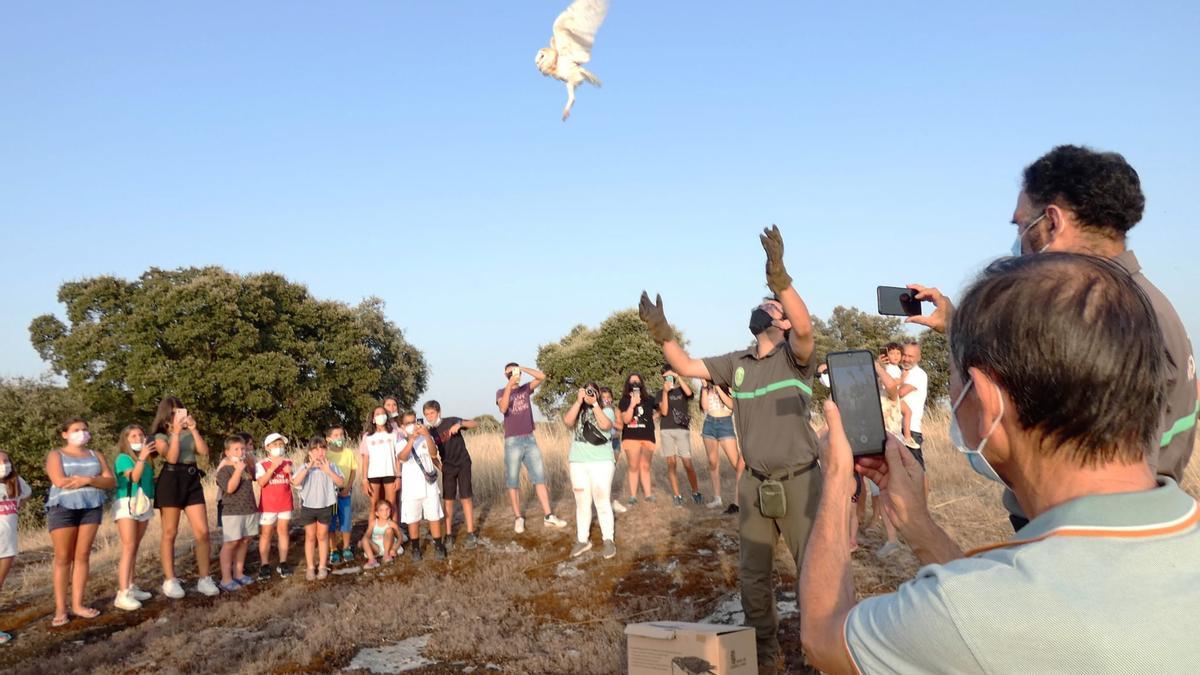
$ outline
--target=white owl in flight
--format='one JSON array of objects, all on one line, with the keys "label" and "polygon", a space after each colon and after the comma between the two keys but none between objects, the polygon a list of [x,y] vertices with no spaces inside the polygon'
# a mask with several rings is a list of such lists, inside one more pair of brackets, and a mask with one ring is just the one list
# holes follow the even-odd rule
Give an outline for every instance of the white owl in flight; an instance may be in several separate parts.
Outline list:
[{"label": "white owl in flight", "polygon": [[535,65],[542,74],[566,82],[568,97],[562,116],[564,121],[568,118],[575,99],[575,88],[585,80],[597,87],[601,86],[600,80],[581,65],[589,61],[596,33],[606,16],[608,9],[608,0],[576,0],[558,16],[554,23],[549,47],[538,50],[535,59]]}]

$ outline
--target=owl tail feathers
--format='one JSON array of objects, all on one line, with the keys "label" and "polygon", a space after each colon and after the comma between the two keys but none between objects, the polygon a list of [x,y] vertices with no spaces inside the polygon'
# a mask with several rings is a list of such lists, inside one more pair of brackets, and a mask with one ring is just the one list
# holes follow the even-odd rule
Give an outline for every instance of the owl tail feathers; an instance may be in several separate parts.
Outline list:
[{"label": "owl tail feathers", "polygon": [[580,72],[586,81],[598,88],[602,86],[602,81],[589,71],[583,68],[579,68]]}]

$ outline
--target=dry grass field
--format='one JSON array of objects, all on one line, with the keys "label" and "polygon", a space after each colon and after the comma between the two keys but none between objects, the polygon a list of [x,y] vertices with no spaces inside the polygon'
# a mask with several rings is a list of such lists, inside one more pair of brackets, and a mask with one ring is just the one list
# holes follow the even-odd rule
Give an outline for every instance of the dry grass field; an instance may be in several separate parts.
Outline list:
[{"label": "dry grass field", "polygon": [[[49,536],[40,529],[22,533],[22,552],[0,597],[0,628],[15,634],[13,643],[0,648],[0,671],[15,673],[67,673],[202,672],[211,673],[316,672],[346,669],[360,648],[384,646],[411,637],[430,635],[424,657],[434,662],[417,673],[485,672],[488,667],[512,673],[613,673],[624,671],[624,624],[653,619],[700,620],[736,594],[738,553],[735,519],[698,506],[671,507],[664,462],[656,458],[658,502],[635,506],[616,520],[617,557],[606,562],[593,551],[572,562],[568,557],[574,534],[574,504],[567,475],[567,434],[550,426],[539,430],[555,512],[572,523],[562,531],[543,527],[531,490],[524,486],[528,531],[516,536],[503,490],[502,441],[498,435],[477,435],[468,440],[473,457],[478,516],[486,544],[473,551],[455,549],[446,562],[401,560],[373,571],[337,575],[318,583],[303,579],[303,533],[293,529],[290,559],[301,573],[288,579],[275,578],[232,595],[206,598],[192,592],[195,567],[186,526],[181,528],[179,569],[190,591],[185,600],[171,601],[159,595],[158,520],[154,520],[143,543],[137,575],[141,587],[156,594],[142,610],[126,614],[112,607],[120,540],[110,521],[102,526],[93,557],[88,600],[104,612],[91,622],[77,619],[60,629],[50,628],[52,609]],[[967,548],[1005,538],[1011,534],[997,487],[976,476],[948,443],[946,418],[936,415],[925,423],[932,507],[936,519]],[[916,560],[906,549],[881,562],[872,553],[883,541],[882,527],[876,523],[860,535],[860,549],[854,555],[857,587],[864,596],[889,591],[917,571]],[[790,671],[803,672],[795,617],[784,620],[782,637]],[[794,601],[795,571],[786,555],[779,555],[779,600]],[[710,494],[702,451],[696,455],[702,493]],[[1196,495],[1200,470],[1193,462],[1185,486]],[[726,501],[732,494],[732,470],[722,465]],[[618,495],[625,496],[624,460],[618,466]],[[364,506],[358,503],[355,536],[361,536]],[[593,523],[593,540],[599,544],[598,527]]]}]

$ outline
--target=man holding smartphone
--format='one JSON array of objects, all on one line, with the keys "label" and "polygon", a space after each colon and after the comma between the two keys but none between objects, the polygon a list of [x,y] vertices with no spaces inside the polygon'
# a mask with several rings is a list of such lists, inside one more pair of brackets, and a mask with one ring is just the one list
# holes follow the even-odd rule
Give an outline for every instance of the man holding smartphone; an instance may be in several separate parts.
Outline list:
[{"label": "man holding smartphone", "polygon": [[808,418],[815,370],[813,326],[807,307],[795,289],[783,263],[783,240],[776,226],[759,237],[767,256],[766,271],[768,286],[776,296],[764,300],[751,312],[749,328],[757,343],[750,349],[702,359],[691,358],[677,341],[663,311],[661,299],[652,304],[646,292],[642,295],[639,312],[672,368],[680,376],[698,378],[731,388],[735,422],[748,472],[739,486],[740,582],[746,622],[756,630],[759,673],[777,673],[779,666],[778,620],[773,582],[775,545],[781,533],[799,571],[821,492],[821,478],[817,466],[817,440]]}]

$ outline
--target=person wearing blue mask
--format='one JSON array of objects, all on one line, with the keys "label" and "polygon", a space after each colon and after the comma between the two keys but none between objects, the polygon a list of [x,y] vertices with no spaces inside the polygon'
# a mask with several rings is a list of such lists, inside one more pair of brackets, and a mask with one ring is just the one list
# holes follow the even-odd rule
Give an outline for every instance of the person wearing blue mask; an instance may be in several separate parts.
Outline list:
[{"label": "person wearing blue mask", "polygon": [[[1146,204],[1138,174],[1120,154],[1071,145],[1057,146],[1025,168],[1012,223],[1018,229],[1012,249],[1013,256],[1050,252],[1071,252],[1106,257],[1127,271],[1151,301],[1162,334],[1166,368],[1163,375],[1167,391],[1162,406],[1157,443],[1147,459],[1157,474],[1181,481],[1195,445],[1196,421],[1200,414],[1194,353],[1188,333],[1170,300],[1145,276],[1138,258],[1127,246],[1128,233],[1141,219]],[[918,299],[934,301],[939,310],[926,317],[913,317],[909,320],[944,332],[953,306],[938,290],[914,285]],[[1006,491],[1003,498],[1014,530],[1020,530],[1029,520],[1011,491]]]},{"label": "person wearing blue mask", "polygon": [[[1164,397],[1165,352],[1152,301],[1121,265],[1102,257],[1065,253],[1003,258],[989,266],[966,292],[949,330],[953,443],[980,477],[1010,487],[1031,522],[1011,539],[966,552],[934,520],[926,501],[921,467],[897,439],[889,440],[884,457],[853,457],[836,404],[824,404],[829,431],[821,447],[824,483],[816,521],[801,569],[801,636],[810,664],[827,673],[876,672],[1186,672],[1195,669],[1191,619],[1200,603],[1200,506],[1168,476],[1156,475],[1149,461],[1159,439],[1160,404]],[[923,564],[916,577],[892,592],[855,602],[848,529],[854,473],[873,479],[889,497],[888,514]]]}]

